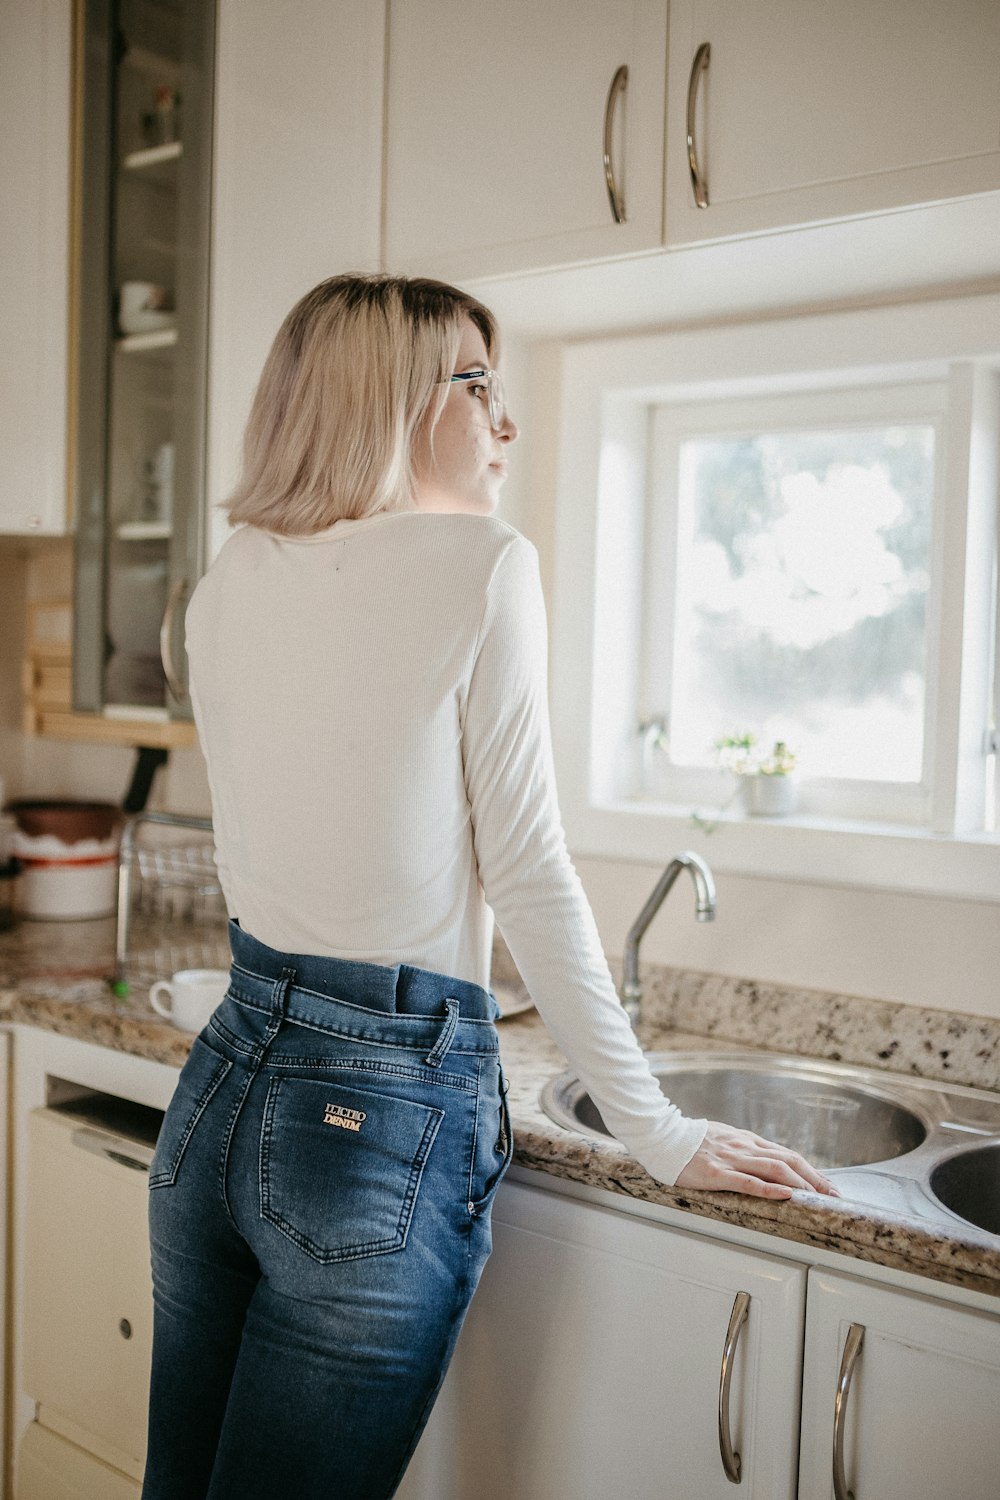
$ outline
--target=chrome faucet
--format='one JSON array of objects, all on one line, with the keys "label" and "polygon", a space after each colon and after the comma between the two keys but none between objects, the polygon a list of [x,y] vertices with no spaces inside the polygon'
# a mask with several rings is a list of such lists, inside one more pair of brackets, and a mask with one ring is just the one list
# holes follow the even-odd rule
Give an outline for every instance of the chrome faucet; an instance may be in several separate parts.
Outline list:
[{"label": "chrome faucet", "polygon": [[682,870],[687,869],[692,877],[696,894],[696,921],[703,922],[714,921],[716,909],[716,893],[714,879],[708,865],[695,853],[688,851],[675,857],[667,866],[627,935],[623,958],[623,976],[620,994],[623,1005],[634,1027],[640,1019],[642,990],[638,972],[639,945],[644,934]]}]

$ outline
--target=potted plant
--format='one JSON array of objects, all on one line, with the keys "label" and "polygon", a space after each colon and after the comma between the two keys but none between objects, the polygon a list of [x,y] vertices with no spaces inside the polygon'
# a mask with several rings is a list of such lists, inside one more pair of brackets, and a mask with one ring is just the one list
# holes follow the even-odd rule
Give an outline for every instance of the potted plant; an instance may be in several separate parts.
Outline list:
[{"label": "potted plant", "polygon": [[795,774],[796,757],[785,741],[775,741],[770,751],[763,754],[758,748],[756,738],[751,732],[739,732],[724,737],[714,742],[720,765],[729,770],[738,778],[738,788],[745,810],[752,815],[782,816],[793,812],[797,806],[798,786]]}]

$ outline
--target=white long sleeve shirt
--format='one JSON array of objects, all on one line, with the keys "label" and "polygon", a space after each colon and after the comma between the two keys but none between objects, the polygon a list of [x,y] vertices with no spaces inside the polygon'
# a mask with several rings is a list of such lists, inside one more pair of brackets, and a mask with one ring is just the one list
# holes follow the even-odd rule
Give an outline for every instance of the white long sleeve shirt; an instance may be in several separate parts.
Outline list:
[{"label": "white long sleeve shirt", "polygon": [[548,1030],[588,1086],[609,1127],[653,1176],[671,1184],[702,1142],[707,1122],[688,1119],[662,1097],[618,1001],[589,906],[566,849],[556,796],[547,710],[547,632],[535,550],[518,532],[493,517],[407,512],[342,522],[306,538],[285,538],[248,526],[232,535],[196,590],[186,617],[192,700],[210,781],[220,875],[230,913],[256,938],[279,950],[393,965],[404,962],[489,986],[492,912]]}]

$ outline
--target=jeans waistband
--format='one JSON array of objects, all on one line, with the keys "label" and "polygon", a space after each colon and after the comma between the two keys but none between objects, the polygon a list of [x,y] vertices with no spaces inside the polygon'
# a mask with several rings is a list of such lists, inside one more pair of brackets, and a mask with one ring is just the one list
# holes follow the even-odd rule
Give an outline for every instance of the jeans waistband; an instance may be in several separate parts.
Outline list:
[{"label": "jeans waistband", "polygon": [[494,1053],[498,1046],[494,1022],[500,1011],[491,993],[475,983],[405,964],[388,966],[322,956],[289,954],[270,948],[230,920],[229,938],[234,964],[232,997],[267,1012],[279,1004],[284,1019],[343,1035],[387,1038],[384,1021],[391,1017],[396,1024],[391,1029],[398,1044],[421,1049],[437,1040],[443,1021],[451,1016],[457,1024],[448,1041],[464,1052]]}]

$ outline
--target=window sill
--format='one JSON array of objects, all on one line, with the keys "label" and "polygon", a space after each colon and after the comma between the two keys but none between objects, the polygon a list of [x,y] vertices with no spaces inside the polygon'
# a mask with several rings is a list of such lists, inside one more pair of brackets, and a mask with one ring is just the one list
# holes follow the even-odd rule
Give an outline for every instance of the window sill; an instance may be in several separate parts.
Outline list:
[{"label": "window sill", "polygon": [[745,816],[737,812],[699,813],[712,832],[696,824],[691,807],[661,803],[620,802],[566,812],[568,846],[575,855],[635,860],[661,865],[676,852],[689,847],[704,856],[716,873],[730,873],[777,880],[846,887],[892,890],[961,899],[1000,903],[1000,840],[994,835],[944,835],[910,825],[839,820],[798,814],[782,817]]}]

